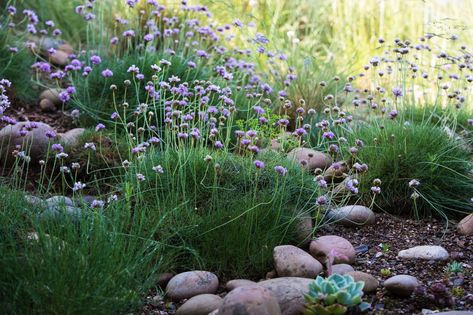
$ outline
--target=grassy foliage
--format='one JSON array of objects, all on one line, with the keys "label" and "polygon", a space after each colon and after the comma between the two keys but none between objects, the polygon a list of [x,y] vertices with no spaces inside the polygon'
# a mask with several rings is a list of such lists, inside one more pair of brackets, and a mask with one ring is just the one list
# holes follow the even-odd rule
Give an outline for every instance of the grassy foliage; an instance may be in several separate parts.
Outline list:
[{"label": "grassy foliage", "polygon": [[[359,159],[369,163],[368,180],[364,181],[368,186],[376,177],[382,179],[382,185],[383,193],[376,200],[378,207],[388,212],[418,215],[433,215],[445,217],[458,216],[461,212],[466,213],[472,212],[470,198],[473,194],[473,180],[470,173],[471,168],[469,144],[464,140],[451,138],[442,128],[426,124],[406,123],[395,121],[387,121],[382,130],[376,124],[361,126],[354,132],[355,137],[364,140],[366,145],[359,153]],[[415,189],[409,187],[408,182],[413,179],[420,181],[420,186]],[[417,193],[419,198],[412,198],[412,193]]]},{"label": "grassy foliage", "polygon": [[[10,314],[90,314],[91,311],[97,314],[106,314],[119,313],[138,305],[142,296],[154,282],[154,274],[166,265],[162,259],[163,247],[149,237],[160,227],[147,225],[149,212],[143,211],[133,213],[128,204],[116,203],[104,212],[96,212],[90,209],[84,209],[84,213],[75,224],[67,217],[46,221],[38,219],[40,208],[26,205],[21,194],[10,191],[2,187],[0,191],[4,197],[0,202],[0,247],[2,254],[0,261],[2,272],[0,279],[0,306],[3,311]],[[166,251],[166,259],[172,257],[172,251]],[[34,231],[39,239],[31,236]]]},{"label": "grassy foliage", "polygon": [[[154,208],[154,222],[163,222],[163,228],[158,231],[158,237],[173,238],[175,246],[182,245],[191,249],[195,256],[183,256],[181,260],[176,262],[176,269],[190,269],[198,267],[215,271],[224,278],[238,277],[261,278],[271,264],[273,247],[280,244],[298,243],[295,228],[298,218],[311,213],[316,189],[311,177],[286,159],[274,153],[269,153],[259,158],[266,163],[264,169],[257,170],[250,159],[224,152],[214,152],[199,149],[174,152],[170,150],[148,154],[143,163],[130,173],[135,186],[134,191],[139,202],[135,207],[139,210],[142,206]],[[288,176],[280,176],[273,168],[278,165],[285,166],[288,170]],[[146,180],[141,183],[134,178],[137,173],[145,175]],[[161,165],[165,173],[155,173],[151,167]],[[203,161],[207,155],[213,156],[211,161]]]},{"label": "grassy foliage", "polygon": [[[22,37],[16,37],[11,31],[6,28],[0,28],[0,78],[5,78],[11,81],[15,86],[15,95],[12,95],[21,102],[24,103],[35,101],[38,93],[31,89],[31,77],[29,71],[30,67],[34,60],[34,58],[28,50],[23,47]],[[0,23],[2,23],[6,20],[0,16]],[[17,49],[17,52],[10,51],[10,48]]]}]

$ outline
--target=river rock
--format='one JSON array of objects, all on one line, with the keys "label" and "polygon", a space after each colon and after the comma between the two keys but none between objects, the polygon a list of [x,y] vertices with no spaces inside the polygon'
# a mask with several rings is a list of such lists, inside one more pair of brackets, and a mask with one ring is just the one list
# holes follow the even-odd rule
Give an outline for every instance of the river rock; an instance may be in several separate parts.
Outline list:
[{"label": "river rock", "polygon": [[210,272],[204,271],[190,271],[178,274],[172,278],[169,282],[166,287],[166,295],[170,298],[174,300],[178,300],[187,299],[197,295],[207,293],[212,294],[216,292],[218,288],[219,283],[218,279],[216,275]]},{"label": "river rock", "polygon": [[73,47],[70,44],[66,42],[61,42],[57,47],[57,49],[62,51],[66,53],[68,55],[70,55],[74,53]]},{"label": "river rock", "polygon": [[217,313],[219,315],[251,315],[255,314],[262,315],[281,315],[281,310],[277,299],[272,295],[270,291],[262,286],[253,285],[251,286],[245,286],[237,288],[233,290],[225,296],[224,300]]},{"label": "river rock", "polygon": [[74,206],[72,199],[66,196],[55,196],[48,198],[46,201],[47,206],[50,207],[68,206]]},{"label": "river rock", "polygon": [[404,250],[399,251],[398,256],[399,258],[408,259],[414,259],[435,260],[447,260],[450,254],[442,247],[440,246],[426,245],[423,246],[417,246]]},{"label": "river rock", "polygon": [[42,220],[57,220],[67,218],[71,219],[73,223],[78,223],[79,219],[82,214],[82,209],[80,208],[63,204],[64,205],[59,205],[48,207],[40,214],[39,218]]},{"label": "river rock", "polygon": [[176,315],[206,315],[218,308],[222,305],[223,300],[220,296],[212,294],[200,294],[202,295],[197,295],[191,298],[185,302],[182,306],[177,309]]},{"label": "river rock", "polygon": [[283,315],[294,315],[303,314],[305,302],[304,299],[304,295],[308,293],[309,289],[309,284],[313,282],[314,279],[294,277],[282,277],[280,278],[272,279],[259,282],[258,285],[268,289],[278,302]]},{"label": "river rock", "polygon": [[[53,139],[49,139],[45,134],[49,131],[53,131],[53,128],[48,125],[43,123],[20,122],[14,125],[9,125],[0,130],[0,157],[7,157],[8,166],[14,160],[11,153],[15,150],[17,145],[28,144],[28,148],[24,147],[20,150],[28,150],[32,162],[36,162],[45,157],[50,141],[54,141]],[[20,130],[29,130],[25,136],[20,135]]]},{"label": "river rock", "polygon": [[301,249],[291,245],[282,245],[274,248],[273,253],[273,258],[276,271],[279,277],[291,277],[314,278],[324,269],[320,262]]},{"label": "river rock", "polygon": [[39,104],[40,110],[44,112],[55,112],[57,109],[53,102],[50,100],[45,98],[45,99],[40,100]]},{"label": "river rock", "polygon": [[409,297],[413,293],[415,289],[419,284],[418,280],[414,277],[409,275],[396,275],[386,280],[384,283],[385,288],[392,294],[404,297]]},{"label": "river rock", "polygon": [[167,273],[162,273],[158,275],[158,279],[157,282],[159,287],[165,289],[170,280],[175,276],[175,274],[170,272],[165,272]]},{"label": "river rock", "polygon": [[244,279],[233,279],[235,280],[231,280],[226,283],[225,287],[227,291],[231,291],[239,287],[251,285],[255,285],[257,283],[255,282],[250,280]]},{"label": "river rock", "polygon": [[[51,89],[47,89],[42,92],[39,97],[40,100],[48,100],[54,105],[60,105],[63,103],[62,102],[59,97],[59,95],[62,91],[61,89],[55,88],[49,88]],[[41,102],[40,105],[41,107]]]},{"label": "river rock", "polygon": [[339,161],[334,163],[327,168],[323,174],[324,175],[324,179],[329,183],[334,182],[338,182],[342,181],[345,177],[346,176],[344,174],[348,173],[349,168],[347,162],[343,161]]},{"label": "river rock", "polygon": [[63,142],[65,146],[70,147],[75,147],[79,145],[80,143],[80,139],[86,130],[83,128],[75,128],[63,133],[58,134],[59,138]]},{"label": "river rock", "polygon": [[360,281],[364,282],[363,292],[368,293],[376,291],[379,285],[379,281],[373,276],[364,272],[358,271],[352,271],[345,274],[352,276],[356,282]]},{"label": "river rock", "polygon": [[63,66],[67,65],[68,61],[68,58],[69,54],[61,50],[58,50],[52,54],[49,55],[49,59],[51,63],[56,65],[59,66]]},{"label": "river rock", "polygon": [[294,161],[298,163],[304,167],[310,170],[314,170],[317,168],[324,169],[331,165],[332,160],[329,156],[324,153],[310,149],[306,148],[297,148],[289,152],[287,156],[289,159]]},{"label": "river rock", "polygon": [[302,214],[301,216],[297,217],[295,222],[296,236],[299,245],[305,245],[309,242],[312,235],[313,229],[314,228],[312,218],[310,215],[306,215]]},{"label": "river rock", "polygon": [[343,264],[336,264],[332,265],[332,274],[339,274],[341,275],[355,271],[353,267],[351,265],[345,264],[341,263]]},{"label": "river rock", "polygon": [[355,226],[370,225],[375,223],[375,215],[372,210],[367,207],[359,205],[349,205],[337,209],[331,210],[328,212],[327,216],[329,220],[348,226]]},{"label": "river rock", "polygon": [[459,234],[467,236],[473,235],[473,213],[467,216],[460,221],[457,226],[457,230]]},{"label": "river rock", "polygon": [[356,257],[356,253],[354,248],[352,244],[347,240],[341,237],[333,235],[328,235],[326,236],[322,236],[314,240],[310,244],[310,254],[322,263],[326,262],[327,255],[329,255],[332,250],[335,250],[335,257],[334,262],[335,264],[342,263],[346,263],[350,264],[354,262]]}]

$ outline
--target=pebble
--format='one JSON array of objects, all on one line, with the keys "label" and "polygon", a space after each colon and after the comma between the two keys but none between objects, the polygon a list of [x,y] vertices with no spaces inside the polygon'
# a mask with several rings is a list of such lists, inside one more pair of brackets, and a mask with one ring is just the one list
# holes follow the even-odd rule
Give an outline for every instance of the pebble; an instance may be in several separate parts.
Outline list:
[{"label": "pebble", "polygon": [[449,257],[449,253],[441,246],[424,245],[422,246],[417,246],[404,250],[399,251],[398,256],[399,258],[408,259],[413,259],[436,260],[447,260]]},{"label": "pebble", "polygon": [[347,273],[355,271],[353,267],[351,265],[345,264],[341,263],[343,264],[336,264],[332,265],[332,274],[338,274],[342,275]]},{"label": "pebble", "polygon": [[[30,158],[32,162],[36,162],[45,157],[50,141],[55,141],[46,136],[47,131],[53,131],[53,128],[46,124],[38,122],[33,124],[30,122],[19,122],[14,125],[9,125],[0,130],[0,145],[0,154],[1,157],[8,157],[8,165],[14,161],[11,154],[17,145],[28,144],[28,148],[23,147],[22,150],[28,149]],[[32,128],[25,136],[20,136],[20,131],[27,128],[32,125],[36,126],[36,128]]]},{"label": "pebble", "polygon": [[467,216],[460,221],[457,226],[457,232],[462,235],[469,236],[473,235],[473,213]]},{"label": "pebble", "polygon": [[70,206],[74,206],[72,199],[66,196],[54,196],[47,199],[46,200],[46,205],[51,208],[56,207],[65,206],[63,205]]},{"label": "pebble", "polygon": [[250,280],[244,279],[233,279],[235,280],[231,280],[226,283],[225,287],[227,291],[231,291],[239,287],[251,285],[255,285],[257,283],[255,282]]},{"label": "pebble", "polygon": [[189,271],[178,274],[172,278],[170,280],[166,287],[166,295],[170,298],[174,300],[178,300],[187,299],[197,295],[202,294],[208,293],[212,294],[216,292],[218,288],[219,283],[218,279],[216,275],[210,272],[204,271]]},{"label": "pebble", "polygon": [[301,249],[291,245],[282,245],[274,248],[273,253],[273,258],[276,271],[278,276],[287,277],[293,277],[314,278],[322,272],[323,268],[322,264],[310,255]]},{"label": "pebble", "polygon": [[258,285],[268,289],[277,300],[279,304],[282,314],[287,315],[295,315],[302,314],[305,309],[304,295],[308,293],[309,286],[315,279],[292,277],[282,277],[280,278],[272,279],[259,282]]},{"label": "pebble", "polygon": [[58,134],[58,135],[65,146],[70,147],[75,147],[79,145],[80,143],[80,139],[86,130],[83,128],[75,128],[63,133]]},{"label": "pebble", "polygon": [[47,89],[42,92],[39,97],[40,100],[48,100],[54,105],[60,105],[63,103],[62,102],[59,97],[59,95],[62,91],[61,89],[55,88],[49,88],[51,89]]},{"label": "pebble", "polygon": [[281,310],[278,301],[268,289],[258,285],[252,285],[250,286],[245,286],[234,289],[226,295],[221,306],[216,314],[221,315],[251,315],[255,314],[262,315],[281,315]]},{"label": "pebble", "polygon": [[352,276],[356,282],[360,281],[364,282],[363,292],[368,293],[376,291],[379,285],[379,281],[373,276],[367,273],[359,271],[352,271],[345,274]]},{"label": "pebble", "polygon": [[398,296],[407,297],[411,296],[414,290],[419,284],[418,280],[414,277],[409,275],[396,275],[386,280],[384,283],[385,288],[391,293]]},{"label": "pebble", "polygon": [[347,240],[341,237],[333,235],[326,235],[318,238],[310,243],[310,254],[322,263],[326,262],[327,255],[329,255],[332,250],[335,250],[336,254],[334,261],[335,264],[342,263],[346,263],[350,264],[354,262],[356,257],[356,253],[354,248],[352,244]]},{"label": "pebble", "polygon": [[338,223],[342,224],[346,226],[358,226],[371,225],[375,223],[375,215],[373,211],[369,208],[364,206],[358,205],[349,205],[337,209],[331,210],[327,213],[327,218],[332,222]]},{"label": "pebble", "polygon": [[341,162],[336,162],[332,164],[329,168],[326,169],[323,175],[324,175],[324,179],[329,183],[334,182],[339,182],[343,180],[345,176],[344,175],[344,174],[348,173],[349,167],[348,169],[348,164],[344,161],[339,161]]},{"label": "pebble", "polygon": [[296,148],[289,152],[287,156],[289,159],[299,163],[304,167],[310,170],[315,170],[316,168],[325,169],[332,164],[332,160],[329,156],[324,153],[310,149],[306,148]]},{"label": "pebble", "polygon": [[197,295],[191,298],[185,302],[182,306],[177,309],[176,315],[206,315],[214,310],[219,308],[222,304],[223,300],[220,296],[212,294],[200,294],[202,295]]},{"label": "pebble", "polygon": [[158,279],[157,282],[159,287],[162,288],[166,288],[166,287],[169,282],[175,275],[174,273],[166,272],[167,273],[162,273],[158,275]]},{"label": "pebble", "polygon": [[41,110],[41,111],[46,112],[55,112],[57,109],[53,102],[51,100],[47,99],[43,99],[39,101],[39,106]]},{"label": "pebble", "polygon": [[68,61],[68,56],[69,54],[61,50],[58,50],[52,54],[49,55],[49,59],[51,63],[56,65],[59,66],[63,66],[67,65]]}]

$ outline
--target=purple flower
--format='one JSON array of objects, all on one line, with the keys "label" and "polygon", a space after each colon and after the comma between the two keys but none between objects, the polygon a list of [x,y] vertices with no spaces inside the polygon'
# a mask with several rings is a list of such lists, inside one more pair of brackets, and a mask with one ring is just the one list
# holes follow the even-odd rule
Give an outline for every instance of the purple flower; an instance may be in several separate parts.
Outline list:
[{"label": "purple flower", "polygon": [[325,132],[324,132],[322,136],[323,138],[328,139],[332,139],[336,136],[335,135],[333,132],[329,131]]},{"label": "purple flower", "polygon": [[258,116],[262,115],[266,112],[265,111],[261,106],[255,105],[254,107],[253,105],[253,110],[255,111]]},{"label": "purple flower", "polygon": [[76,88],[74,86],[70,86],[66,88],[66,92],[69,94],[73,94],[76,93]]},{"label": "purple flower", "polygon": [[97,125],[95,129],[96,132],[98,132],[104,129],[105,129],[105,125],[101,123],[97,124]]},{"label": "purple flower", "polygon": [[414,179],[412,179],[408,184],[410,188],[415,188],[419,186],[420,184],[420,182],[418,180]]},{"label": "purple flower", "polygon": [[262,161],[257,160],[256,159],[253,163],[257,169],[263,169],[265,165]]},{"label": "purple flower", "polygon": [[96,151],[96,147],[94,143],[90,142],[92,143],[85,143],[84,145],[84,149],[89,149],[93,151]]},{"label": "purple flower", "polygon": [[79,181],[75,183],[74,184],[72,190],[75,192],[83,189],[84,187],[85,189],[86,184],[84,184]]},{"label": "purple flower", "polygon": [[156,172],[156,173],[163,174],[164,172],[164,170],[162,166],[161,165],[157,165],[157,166],[152,167],[152,170]]},{"label": "purple flower", "polygon": [[122,35],[125,37],[135,37],[135,33],[134,30],[126,30],[128,31],[124,31]]},{"label": "purple flower", "polygon": [[371,190],[374,194],[380,194],[381,192],[381,188],[377,186],[373,186],[372,185]]},{"label": "purple flower", "polygon": [[7,12],[12,15],[15,15],[17,11],[17,10],[14,6],[10,6],[7,8]]},{"label": "purple flower", "polygon": [[97,209],[98,208],[103,208],[105,203],[104,201],[100,200],[93,200],[91,204],[91,208]]},{"label": "purple flower", "polygon": [[141,72],[140,71],[139,67],[137,67],[137,66],[133,64],[133,65],[128,68],[127,72],[129,73],[133,73],[137,74]]},{"label": "purple flower", "polygon": [[305,129],[303,128],[299,128],[295,130],[295,134],[300,137],[306,135],[307,133]]},{"label": "purple flower", "polygon": [[97,65],[101,63],[102,62],[101,57],[97,55],[94,55],[90,57],[90,60],[93,65]]},{"label": "purple flower", "polygon": [[326,196],[321,196],[316,199],[316,204],[320,206],[325,205],[328,203],[328,200]]},{"label": "purple flower", "polygon": [[109,69],[106,69],[101,72],[101,73],[103,77],[108,78],[113,76],[113,72]]},{"label": "purple flower", "polygon": [[60,152],[59,153],[64,151],[64,149],[62,145],[58,143],[54,144],[51,145],[51,150],[56,152]]},{"label": "purple flower", "polygon": [[403,92],[401,87],[394,87],[392,90],[393,95],[397,98],[398,97],[399,97],[403,96]]},{"label": "purple flower", "polygon": [[399,113],[395,110],[392,110],[389,114],[389,118],[392,119],[396,118],[398,114]]},{"label": "purple flower", "polygon": [[288,171],[287,168],[286,168],[282,166],[275,166],[274,169],[279,175],[284,176],[285,176]]},{"label": "purple flower", "polygon": [[68,102],[70,100],[70,96],[68,92],[67,94],[67,91],[63,91],[61,92],[60,92],[58,96],[60,100],[64,103]]},{"label": "purple flower", "polygon": [[143,38],[145,42],[149,42],[153,40],[154,39],[154,35],[152,34],[146,34]]},{"label": "purple flower", "polygon": [[469,126],[473,126],[473,119],[468,119],[467,122]]},{"label": "purple flower", "polygon": [[57,136],[56,132],[55,132],[52,130],[48,130],[45,134],[47,138],[52,139],[56,137]]},{"label": "purple flower", "polygon": [[345,187],[353,194],[357,194],[358,192],[358,187],[357,189],[358,184],[358,180],[354,179],[350,179],[346,182]]}]

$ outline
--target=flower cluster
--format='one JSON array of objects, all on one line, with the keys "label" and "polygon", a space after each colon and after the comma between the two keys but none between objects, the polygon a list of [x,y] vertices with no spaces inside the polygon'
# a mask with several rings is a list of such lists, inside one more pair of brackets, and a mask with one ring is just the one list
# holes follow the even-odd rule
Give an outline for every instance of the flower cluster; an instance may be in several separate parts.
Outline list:
[{"label": "flower cluster", "polygon": [[5,79],[1,79],[0,82],[0,116],[2,116],[6,109],[10,107],[10,101],[7,95],[7,87],[8,89],[11,85],[11,83],[9,80]]}]

